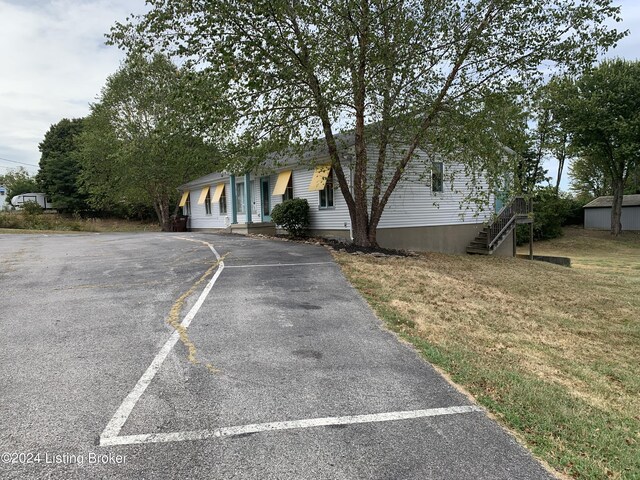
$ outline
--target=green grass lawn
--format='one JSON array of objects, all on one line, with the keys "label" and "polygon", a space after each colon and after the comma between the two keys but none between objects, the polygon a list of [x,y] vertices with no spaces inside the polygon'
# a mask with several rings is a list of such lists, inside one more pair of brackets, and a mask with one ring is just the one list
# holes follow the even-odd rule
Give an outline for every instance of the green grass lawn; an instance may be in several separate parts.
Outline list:
[{"label": "green grass lawn", "polygon": [[565,256],[572,258],[572,268],[520,259],[476,256],[429,254],[406,258],[394,257],[384,258],[336,252],[336,257],[346,275],[365,297],[390,329],[415,345],[428,360],[439,367],[490,411],[539,457],[561,474],[576,478],[640,478],[640,235],[628,234],[614,240],[608,233],[569,229],[563,238],[535,244],[535,254]]}]

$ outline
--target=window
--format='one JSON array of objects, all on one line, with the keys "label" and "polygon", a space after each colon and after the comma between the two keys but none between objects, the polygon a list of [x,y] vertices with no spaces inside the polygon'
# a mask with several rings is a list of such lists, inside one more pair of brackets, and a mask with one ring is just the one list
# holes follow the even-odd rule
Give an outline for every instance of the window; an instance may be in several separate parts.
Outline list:
[{"label": "window", "polygon": [[290,200],[294,198],[293,191],[292,174],[291,174],[288,181],[284,194],[282,195],[282,199],[283,201]]},{"label": "window", "polygon": [[206,215],[211,215],[211,198],[210,191],[209,189],[205,198],[205,211]]},{"label": "window", "polygon": [[219,202],[219,210],[221,215],[223,214],[227,214],[227,205],[226,188],[223,188],[220,195]]},{"label": "window", "polygon": [[238,211],[238,213],[243,214],[245,213],[245,199],[246,201],[245,194],[245,187],[244,183],[237,183],[236,188],[236,196]]},{"label": "window", "polygon": [[331,169],[327,177],[325,185],[323,189],[319,191],[320,208],[330,208],[334,207],[334,189],[333,174],[333,170]]},{"label": "window", "polygon": [[191,214],[191,204],[190,195],[187,191],[186,201],[183,207],[183,215],[187,216]]},{"label": "window", "polygon": [[443,192],[444,173],[443,166],[443,162],[432,162],[431,169],[431,188],[432,192]]}]

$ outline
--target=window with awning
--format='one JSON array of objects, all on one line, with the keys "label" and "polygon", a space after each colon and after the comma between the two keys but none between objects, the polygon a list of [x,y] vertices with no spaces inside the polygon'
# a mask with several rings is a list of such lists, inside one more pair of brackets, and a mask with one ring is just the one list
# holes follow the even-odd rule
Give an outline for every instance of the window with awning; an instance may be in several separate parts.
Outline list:
[{"label": "window with awning", "polygon": [[219,183],[216,187],[213,198],[213,202],[219,202],[221,197],[222,197],[225,190],[225,184],[223,183]]},{"label": "window with awning", "polygon": [[319,191],[319,209],[329,209],[334,207],[334,187],[333,170],[330,170],[328,175],[326,179],[324,188]]},{"label": "window with awning", "polygon": [[319,191],[324,190],[327,183],[327,180],[330,175],[331,171],[331,164],[326,164],[324,165],[320,165],[316,167],[309,187],[309,191]]},{"label": "window with awning", "polygon": [[[292,170],[288,170],[279,173],[277,181],[272,194],[273,196],[280,195],[285,195],[287,190],[288,186],[291,182]],[[291,188],[292,191],[292,185]]]},{"label": "window with awning", "polygon": [[184,207],[186,204],[189,197],[189,191],[185,191],[182,195],[182,196],[179,203],[179,207]]},{"label": "window with awning", "polygon": [[198,204],[199,205],[201,205],[205,203],[205,200],[209,193],[210,188],[211,187],[207,186],[203,188],[199,197]]}]

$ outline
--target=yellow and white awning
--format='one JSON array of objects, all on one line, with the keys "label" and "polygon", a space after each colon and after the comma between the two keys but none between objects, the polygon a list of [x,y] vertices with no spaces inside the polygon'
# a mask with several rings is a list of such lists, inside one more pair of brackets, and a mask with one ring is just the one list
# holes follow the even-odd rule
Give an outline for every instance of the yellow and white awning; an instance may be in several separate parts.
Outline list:
[{"label": "yellow and white awning", "polygon": [[189,191],[185,191],[182,195],[182,196],[179,203],[179,207],[183,207],[185,206],[190,193]]},{"label": "yellow and white awning", "polygon": [[313,177],[309,186],[309,191],[319,191],[324,189],[331,170],[331,166],[332,165],[328,164],[316,166]]},{"label": "yellow and white awning", "polygon": [[210,190],[210,188],[209,186],[205,186],[202,190],[198,201],[198,205],[200,205],[204,204],[207,196]]},{"label": "yellow and white awning", "polygon": [[219,202],[220,199],[225,188],[225,183],[221,183],[216,186],[216,189],[214,193],[213,201],[214,203]]},{"label": "yellow and white awning", "polygon": [[292,172],[290,169],[286,171],[280,172],[275,186],[272,194],[273,196],[280,195],[284,195],[288,184],[291,177]]}]

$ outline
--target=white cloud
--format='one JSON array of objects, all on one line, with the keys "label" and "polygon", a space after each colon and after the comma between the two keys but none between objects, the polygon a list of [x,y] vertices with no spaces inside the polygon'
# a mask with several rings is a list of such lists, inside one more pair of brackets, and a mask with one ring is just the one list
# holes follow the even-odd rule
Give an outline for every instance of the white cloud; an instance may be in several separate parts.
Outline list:
[{"label": "white cloud", "polygon": [[[71,118],[85,116],[89,110],[88,104],[95,99],[108,76],[116,71],[123,56],[119,50],[104,45],[104,35],[116,21],[123,21],[132,12],[140,13],[145,10],[144,0],[0,0],[0,157],[35,164],[39,161],[38,144],[50,126],[65,117]],[[634,60],[640,58],[640,3],[635,0],[623,0],[621,4],[623,21],[617,28],[630,30],[630,35],[619,42],[618,46],[607,53],[607,57],[618,56]],[[17,164],[0,161],[0,173]],[[556,169],[550,164],[550,173]],[[29,168],[34,173],[37,168]]]},{"label": "white cloud", "polygon": [[640,3],[635,0],[624,0],[618,3],[613,2],[621,7],[621,12],[622,22],[611,24],[620,31],[629,30],[629,34],[620,41],[615,48],[609,50],[604,56],[608,58],[618,57],[625,58],[629,60],[640,60]]},{"label": "white cloud", "polygon": [[[89,110],[89,103],[96,98],[107,76],[115,72],[124,55],[117,48],[104,46],[105,34],[116,21],[123,21],[132,10],[139,12],[144,9],[144,0],[130,1],[125,0],[111,1],[103,0],[87,1],[57,0],[46,2],[10,2],[0,0],[0,56],[2,63],[0,78],[0,157],[34,164],[38,164],[39,156],[37,146],[50,126],[65,117],[71,118],[85,116]],[[1,160],[0,165],[17,166]]]}]

